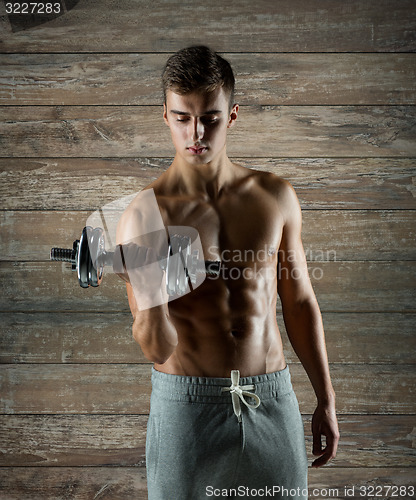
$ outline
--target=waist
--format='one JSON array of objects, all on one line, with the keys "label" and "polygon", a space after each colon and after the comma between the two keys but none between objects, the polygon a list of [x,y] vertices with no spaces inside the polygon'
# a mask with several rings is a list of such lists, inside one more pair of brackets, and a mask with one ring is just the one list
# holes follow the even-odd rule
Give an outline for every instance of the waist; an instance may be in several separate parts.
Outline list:
[{"label": "waist", "polygon": [[[153,367],[152,372],[152,397],[181,402],[229,403],[229,393],[224,392],[222,388],[231,386],[231,373],[230,378],[204,377],[176,375],[168,374],[157,371]],[[290,373],[288,365],[282,370],[266,374],[244,377],[240,377],[240,385],[253,385],[255,389],[251,390],[263,401],[271,398],[275,398],[291,392],[292,388]]]}]

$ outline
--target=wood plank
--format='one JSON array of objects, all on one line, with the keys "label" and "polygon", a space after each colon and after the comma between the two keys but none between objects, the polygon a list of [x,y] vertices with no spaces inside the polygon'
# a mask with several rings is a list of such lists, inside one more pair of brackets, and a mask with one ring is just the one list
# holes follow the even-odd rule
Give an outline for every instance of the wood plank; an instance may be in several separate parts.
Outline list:
[{"label": "wood plank", "polygon": [[[109,416],[105,415],[49,416],[10,415],[0,417],[0,433],[1,439],[0,466],[20,467],[37,466],[43,467],[57,466],[61,467],[82,466],[126,466],[145,467],[145,448],[147,415]],[[331,463],[331,467],[386,467],[394,463],[396,467],[416,467],[416,458],[413,445],[415,437],[414,416],[340,415],[339,424],[341,437],[336,459]],[[303,419],[309,465],[312,461],[311,415],[304,415]]]},{"label": "wood plank", "polygon": [[20,263],[12,263],[0,263],[0,280],[3,285],[2,310],[7,311],[11,310],[28,312],[33,311],[61,311],[86,312],[90,311],[99,312],[129,312],[125,283],[115,275],[107,273],[105,280],[98,288],[81,289],[75,273],[71,270],[70,264],[56,262]]},{"label": "wood plank", "polygon": [[[140,191],[163,173],[171,163],[170,159],[143,158],[121,159],[64,159],[60,158],[48,159],[9,158],[0,160],[0,173],[2,180],[0,184],[0,194],[3,201],[3,208],[7,210],[14,209],[40,209],[65,210],[69,207],[74,210],[87,210],[94,211],[102,205],[123,197]],[[407,186],[410,179],[403,179],[403,175],[408,177],[406,166],[400,177]],[[404,196],[406,191],[402,189]]]},{"label": "wood plank", "polygon": [[39,466],[43,467],[54,466],[64,467],[78,466],[124,466],[145,467],[145,443],[146,437],[147,415],[125,415],[109,416],[105,415],[45,416],[35,416],[16,415],[12,416],[0,416],[1,428],[0,432],[2,443],[0,454],[0,466]]},{"label": "wood plank", "polygon": [[[411,364],[415,363],[414,354],[416,347],[416,338],[414,334],[416,322],[416,317],[411,314],[389,313],[323,313],[323,318],[328,356],[331,363],[354,364],[388,364],[392,365]],[[283,320],[279,313],[277,319],[284,341],[284,354],[289,363],[299,362],[293,351],[287,338]],[[387,348],[394,344],[394,349]]]},{"label": "wood plank", "polygon": [[225,6],[221,0],[212,0],[209,4],[201,1],[185,2],[181,1],[145,2],[141,0],[123,0],[123,9],[109,0],[102,1],[92,0],[88,2],[77,2],[74,8],[63,15],[47,23],[22,31],[15,25],[15,32],[11,36],[12,26],[5,15],[2,21],[5,36],[1,41],[0,48],[1,52],[101,52],[104,48],[111,52],[137,51],[141,52],[174,51],[186,46],[203,42],[221,51],[242,52],[272,52],[278,50],[284,52],[386,52],[410,51],[415,50],[415,38],[416,24],[412,0],[403,0],[392,4],[389,0],[343,3],[326,0],[311,3],[305,0],[281,0],[277,3],[266,0],[260,0],[254,5],[248,0]]},{"label": "wood plank", "polygon": [[[148,362],[131,335],[132,318],[130,313],[122,313],[102,314],[73,312],[75,313],[1,313],[0,318],[0,363],[144,363]],[[415,314],[385,313],[324,313],[323,318],[326,336],[326,342],[329,359],[332,363],[355,364],[389,364],[394,365],[415,364],[416,337],[414,333],[416,320]],[[283,337],[285,358],[290,364],[299,362],[286,336],[283,321],[279,313],[277,318]],[[386,349],[386,345],[395,345],[394,349]]]},{"label": "wood plank", "polygon": [[71,468],[63,467],[5,467],[0,469],[0,496],[5,500],[32,500],[36,499],[49,500],[65,499],[87,500],[107,498],[121,500],[148,500],[145,469],[135,467],[75,467]]},{"label": "wood plank", "polygon": [[414,245],[416,234],[416,211],[410,211],[363,211],[317,211],[303,211],[302,238],[306,256],[308,261],[357,260],[416,260],[416,250]]},{"label": "wood plank", "polygon": [[1,393],[0,413],[31,414],[35,413],[48,414],[53,413],[66,414],[111,414],[118,413],[123,414],[148,413],[149,407],[151,365],[128,365],[114,364],[92,365],[52,365],[1,365],[0,370],[0,381]]},{"label": "wood plank", "polygon": [[[341,414],[348,413],[355,414],[370,413],[413,414],[415,409],[415,401],[414,394],[416,373],[413,365],[403,365],[399,367],[391,365],[352,365],[335,364],[330,366],[331,377],[337,397],[337,412]],[[306,373],[301,365],[292,365],[291,370],[293,385],[299,401],[300,410],[304,414],[311,414],[315,408],[315,402]]]},{"label": "wood plank", "polygon": [[[132,467],[96,467],[92,468],[44,467],[8,467],[0,469],[0,493],[5,500],[32,500],[37,497],[46,500],[55,500],[59,498],[75,498],[79,500],[90,500],[94,498],[101,498],[102,494],[118,500],[147,500],[146,478],[143,470]],[[378,468],[350,468],[326,467],[322,469],[309,469],[309,497],[318,500],[329,498],[333,500],[345,500],[362,498],[360,494],[370,493],[369,486],[383,486],[383,492],[388,492],[388,486],[414,486],[415,468],[390,467]],[[409,495],[399,497],[406,500],[410,499],[411,488],[408,488]],[[381,496],[383,500],[393,497]],[[350,495],[353,487],[355,496]]]},{"label": "wood plank", "polygon": [[34,314],[14,313],[0,314],[0,363],[144,363],[148,362],[137,343],[132,339],[132,317],[130,313],[114,313],[108,314],[78,313],[38,313]]},{"label": "wood plank", "polygon": [[[0,312],[20,311],[25,312],[43,311],[110,312],[124,312],[129,310],[127,302],[124,282],[112,273],[106,273],[103,282],[98,288],[81,289],[74,273],[71,269],[70,264],[57,262],[0,262],[0,280],[3,284],[3,295],[0,307]],[[414,284],[416,261],[376,262],[339,262],[310,262],[308,267],[312,283],[322,311],[329,312],[415,312],[415,292]]]},{"label": "wood plank", "polygon": [[[264,156],[291,157],[332,157],[336,156],[353,157],[395,157],[416,155],[416,145],[414,138],[416,127],[416,106],[241,106],[238,124],[230,130],[227,151],[231,156],[253,157],[265,152]],[[130,157],[145,156],[172,157],[174,153],[168,129],[162,119],[162,106],[133,107],[129,106],[68,106],[60,107],[40,106],[4,106],[3,110],[3,120],[0,124],[0,142],[2,146],[1,157],[55,157],[58,151],[60,156],[67,157]]]},{"label": "wood plank", "polygon": [[[331,262],[309,263],[308,268],[312,283],[322,311],[356,312],[377,311],[381,312],[394,311],[412,311],[415,302],[414,271],[413,262],[347,262],[343,263]],[[395,282],[396,278],[401,283]]]},{"label": "wood plank", "polygon": [[[364,260],[416,260],[416,252],[414,242],[416,234],[416,211],[393,211],[303,210],[303,242],[307,260],[313,262],[321,261]],[[0,260],[29,261],[42,261],[49,254],[51,247],[72,248],[72,242],[80,237],[82,228],[86,225],[91,212],[19,211],[0,211],[0,226],[2,230],[2,238],[0,242]],[[117,217],[111,217],[117,223]]]},{"label": "wood plank", "polygon": [[[240,54],[225,53],[224,57],[232,64],[236,78],[236,101],[245,105],[253,104],[274,105],[353,105],[416,104],[416,54],[278,54],[274,53]],[[163,99],[160,81],[162,71],[169,54],[107,54],[0,54],[0,64],[2,71],[0,78],[0,105],[159,105]]]},{"label": "wood plank", "polygon": [[[149,411],[150,379],[151,365],[123,365],[119,364],[89,365],[43,365],[0,365],[0,412],[6,414],[143,414]],[[337,394],[337,408],[340,413],[379,413],[410,414],[415,412],[416,408],[413,394],[416,375],[413,365],[392,366],[388,365],[331,365],[331,372],[335,390]],[[315,399],[311,386],[301,365],[295,364],[291,367],[292,377],[302,413],[312,413],[315,407]]]},{"label": "wood plank", "polygon": [[306,256],[308,261],[357,260],[402,260],[415,260],[416,254],[414,247],[414,243],[416,232],[416,220],[414,211],[401,212],[397,211],[339,211],[314,211],[303,211],[302,237]]},{"label": "wood plank", "polygon": [[[85,158],[67,159],[54,157],[50,159],[38,158],[17,158],[0,159],[0,196],[3,210],[95,210],[114,200],[139,191],[163,173],[171,163],[171,159],[143,158],[119,159],[89,159]],[[282,158],[261,158],[245,159],[238,157],[235,161],[246,167],[272,172],[289,180],[295,187],[303,209],[333,208],[352,209],[415,209],[416,189],[414,183],[416,172],[416,160],[412,158]]]}]

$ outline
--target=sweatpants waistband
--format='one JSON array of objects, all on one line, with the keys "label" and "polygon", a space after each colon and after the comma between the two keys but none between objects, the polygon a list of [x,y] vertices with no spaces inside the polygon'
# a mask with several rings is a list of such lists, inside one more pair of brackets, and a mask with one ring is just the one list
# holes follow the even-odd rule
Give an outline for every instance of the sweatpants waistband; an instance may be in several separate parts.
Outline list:
[{"label": "sweatpants waistband", "polygon": [[[165,374],[152,368],[152,396],[166,400],[195,403],[220,403],[229,404],[230,400],[230,395],[223,389],[231,386],[231,378],[201,377]],[[250,391],[257,395],[262,401],[273,398],[285,395],[292,391],[292,387],[289,369],[287,365],[283,370],[265,374],[240,378],[239,381],[240,386],[255,386]]]}]

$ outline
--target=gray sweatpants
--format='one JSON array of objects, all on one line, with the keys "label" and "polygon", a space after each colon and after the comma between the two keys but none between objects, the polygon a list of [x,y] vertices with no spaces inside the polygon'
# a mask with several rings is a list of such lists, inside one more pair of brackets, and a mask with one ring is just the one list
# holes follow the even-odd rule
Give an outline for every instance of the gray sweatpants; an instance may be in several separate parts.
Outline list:
[{"label": "gray sweatpants", "polygon": [[303,500],[307,498],[307,462],[302,421],[296,397],[293,391],[288,366],[282,371],[239,379],[237,370],[232,374],[233,378],[189,377],[165,374],[152,369],[152,384],[151,407],[147,429],[146,452],[148,491],[148,500],[199,500],[211,498],[273,498]]}]

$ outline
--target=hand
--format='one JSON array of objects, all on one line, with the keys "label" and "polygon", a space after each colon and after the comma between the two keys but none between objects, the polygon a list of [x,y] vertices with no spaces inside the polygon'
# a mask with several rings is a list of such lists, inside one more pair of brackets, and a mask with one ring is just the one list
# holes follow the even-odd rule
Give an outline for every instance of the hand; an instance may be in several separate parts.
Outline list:
[{"label": "hand", "polygon": [[[312,467],[317,468],[324,465],[335,457],[338,445],[339,437],[339,433],[337,420],[334,406],[324,406],[318,404],[312,418],[313,449],[312,451],[313,455],[320,457],[313,461]],[[326,442],[326,446],[323,448],[321,439],[325,435]]]},{"label": "hand", "polygon": [[140,246],[133,243],[129,243],[121,245],[117,245],[115,249],[113,260],[113,271],[125,281],[130,282],[130,274],[132,274],[141,268],[157,262],[158,258],[155,249],[148,247]]},{"label": "hand", "polygon": [[163,294],[162,287],[163,271],[158,261],[158,257],[154,248],[141,246],[131,243],[123,245],[118,245],[115,252],[113,264],[113,269],[115,273],[123,279],[131,284],[139,310],[147,309],[156,305],[167,302]]}]

